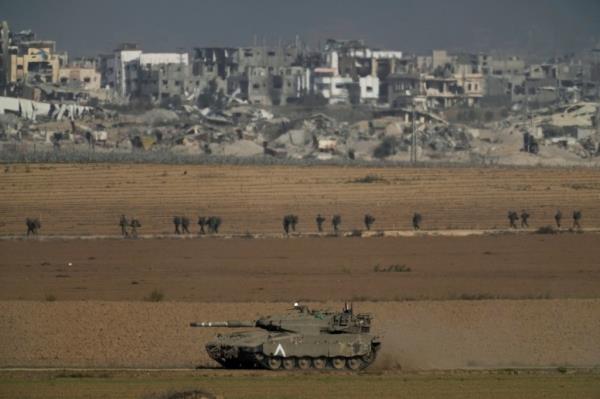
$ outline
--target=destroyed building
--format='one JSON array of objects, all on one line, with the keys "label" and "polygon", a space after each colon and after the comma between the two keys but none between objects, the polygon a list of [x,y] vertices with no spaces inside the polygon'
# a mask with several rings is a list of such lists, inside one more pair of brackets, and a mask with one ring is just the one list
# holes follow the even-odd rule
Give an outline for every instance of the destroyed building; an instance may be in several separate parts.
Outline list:
[{"label": "destroyed building", "polygon": [[2,50],[0,54],[0,63],[3,74],[3,85],[44,82],[45,83],[54,83],[58,82],[61,57],[55,53],[56,43],[50,40],[37,40],[33,31],[10,32],[7,22],[3,21],[1,25],[0,37]]},{"label": "destroyed building", "polygon": [[396,51],[371,49],[361,41],[339,41],[329,39],[324,47],[325,59],[325,65],[314,70],[314,81],[313,85],[315,92],[319,93],[331,103],[375,104],[387,101],[387,86],[382,86],[382,82],[390,75],[396,72],[396,63],[402,59],[402,52]]},{"label": "destroyed building", "polygon": [[[99,62],[103,85],[114,90],[122,97],[137,96],[140,92],[167,95],[180,92],[180,88],[186,80],[178,72],[188,73],[189,57],[187,53],[145,53],[134,44],[125,43],[115,50],[111,56],[102,57]],[[161,86],[163,90],[159,91],[157,86]],[[160,74],[160,82],[156,81]],[[163,80],[167,80],[166,84],[162,84]],[[173,87],[172,91],[169,87]]]},{"label": "destroyed building", "polygon": [[99,90],[101,87],[101,74],[96,69],[96,64],[95,60],[76,60],[69,65],[61,67],[59,71],[59,81],[61,85],[70,86],[79,86],[84,89],[90,91]]},{"label": "destroyed building", "polygon": [[435,109],[442,109],[458,105],[473,106],[480,103],[485,94],[485,82],[483,70],[489,68],[487,56],[479,55],[467,55],[463,54],[450,56],[446,51],[434,50],[430,58],[414,59],[419,65],[408,66],[404,65],[400,71],[389,75],[386,80],[387,86],[387,100],[391,107],[399,107],[411,104],[414,97],[425,97],[428,108]]}]

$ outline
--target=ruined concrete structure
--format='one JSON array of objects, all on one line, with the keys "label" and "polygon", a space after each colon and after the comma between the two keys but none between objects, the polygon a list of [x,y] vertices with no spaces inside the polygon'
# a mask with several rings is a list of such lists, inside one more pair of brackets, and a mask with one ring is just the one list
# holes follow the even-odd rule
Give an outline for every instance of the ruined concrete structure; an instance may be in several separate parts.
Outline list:
[{"label": "ruined concrete structure", "polygon": [[189,55],[185,53],[145,53],[132,43],[125,43],[115,50],[113,54],[100,57],[98,63],[102,76],[102,87],[113,89],[122,97],[144,95],[152,95],[157,100],[176,94],[183,94],[188,83],[189,67]]},{"label": "ruined concrete structure", "polygon": [[0,92],[12,96],[32,96],[36,98],[85,98],[93,92],[93,97],[123,101],[137,97],[144,97],[156,102],[183,100],[193,102],[215,90],[228,100],[269,106],[297,103],[304,101],[333,104],[359,104],[395,108],[412,104],[416,97],[431,109],[442,109],[455,106],[476,106],[480,104],[509,106],[513,103],[540,105],[598,99],[600,95],[600,44],[585,57],[577,59],[572,56],[551,59],[544,63],[528,65],[519,57],[495,54],[462,52],[452,53],[445,50],[434,50],[426,56],[407,56],[400,51],[373,48],[358,40],[329,40],[320,48],[311,50],[299,40],[275,45],[257,44],[245,47],[196,47],[191,52],[145,53],[134,44],[125,43],[110,54],[101,55],[91,62],[67,62],[67,57],[56,52],[55,41],[37,40],[33,31],[10,32],[8,22],[0,22]]},{"label": "ruined concrete structure", "polygon": [[4,85],[30,82],[49,83],[54,83],[58,81],[60,64],[60,58],[55,52],[55,42],[48,40],[37,40],[33,31],[10,32],[7,21],[5,21],[0,24],[0,46],[1,50],[0,57],[0,67],[3,75],[2,82]]}]

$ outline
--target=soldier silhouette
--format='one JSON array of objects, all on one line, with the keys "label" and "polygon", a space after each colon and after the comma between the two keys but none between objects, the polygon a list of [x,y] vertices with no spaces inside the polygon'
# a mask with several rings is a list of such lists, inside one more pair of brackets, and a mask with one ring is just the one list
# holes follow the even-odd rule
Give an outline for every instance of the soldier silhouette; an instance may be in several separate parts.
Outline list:
[{"label": "soldier silhouette", "polygon": [[370,230],[372,225],[375,221],[375,219],[372,215],[368,214],[367,213],[364,217],[364,223],[367,230]]},{"label": "soldier silhouette", "polygon": [[132,218],[130,223],[131,231],[131,235],[133,238],[137,238],[137,229],[141,227],[141,224],[138,219],[134,218]]},{"label": "soldier silhouette", "polygon": [[522,210],[521,215],[521,227],[523,228],[527,228],[529,227],[528,222],[530,215],[526,210]]},{"label": "soldier silhouette", "polygon": [[215,216],[211,216],[208,220],[208,222],[209,232],[213,233],[217,233],[221,223],[221,219],[220,218]]},{"label": "soldier silhouette", "polygon": [[181,222],[182,232],[186,234],[190,234],[189,229],[190,220],[187,217],[183,216],[181,218]]},{"label": "soldier silhouette", "polygon": [[207,224],[207,218],[201,216],[201,217],[198,218],[198,224],[200,227],[200,234],[205,234],[204,226]]},{"label": "soldier silhouette", "polygon": [[510,225],[511,228],[516,229],[517,227],[516,223],[519,219],[517,212],[513,211],[509,211],[508,213],[508,217]]},{"label": "soldier silhouette", "polygon": [[573,228],[581,229],[580,221],[582,217],[582,214],[580,210],[577,210],[573,212]]},{"label": "soldier silhouette", "polygon": [[297,231],[296,230],[296,226],[299,220],[298,216],[296,215],[290,215],[290,225],[293,232]]},{"label": "soldier silhouette", "polygon": [[38,218],[27,218],[26,221],[27,231],[27,235],[28,237],[31,233],[33,235],[37,235],[38,233],[38,229],[42,228],[41,227],[41,223]]},{"label": "soldier silhouette", "polygon": [[283,218],[282,225],[283,223],[283,227],[285,234],[289,234],[290,224],[291,224],[290,215],[285,215]]},{"label": "soldier silhouette", "polygon": [[127,237],[128,235],[127,227],[129,226],[129,223],[125,215],[123,214],[122,214],[119,221],[119,225],[121,229],[121,233],[123,237]]},{"label": "soldier silhouette", "polygon": [[559,210],[557,210],[554,216],[554,217],[556,224],[557,228],[561,229],[562,212]]},{"label": "soldier silhouette", "polygon": [[180,227],[181,223],[181,219],[179,216],[175,216],[173,219],[173,223],[175,227],[175,234],[179,235],[180,233],[181,235]]},{"label": "soldier silhouette", "polygon": [[341,224],[342,220],[340,215],[338,214],[337,214],[333,216],[332,221],[333,228],[335,233],[338,233],[339,227]]},{"label": "soldier silhouette", "polygon": [[318,214],[315,220],[317,224],[318,232],[322,232],[323,230],[323,223],[324,223],[326,219],[320,214]]},{"label": "soldier silhouette", "polygon": [[422,219],[422,217],[420,213],[414,213],[412,220],[413,229],[416,230],[420,230],[420,226]]}]

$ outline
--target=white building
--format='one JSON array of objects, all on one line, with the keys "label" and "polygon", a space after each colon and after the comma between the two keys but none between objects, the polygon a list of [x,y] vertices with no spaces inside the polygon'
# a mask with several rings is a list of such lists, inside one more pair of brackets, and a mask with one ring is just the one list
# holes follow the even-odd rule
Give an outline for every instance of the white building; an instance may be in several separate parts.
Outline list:
[{"label": "white building", "polygon": [[354,83],[353,79],[348,76],[342,76],[338,75],[336,70],[332,68],[316,68],[314,71],[314,92],[321,94],[324,98],[328,100],[329,104],[348,103],[350,100],[350,88]]},{"label": "white building", "polygon": [[364,77],[359,78],[360,95],[360,99],[361,103],[375,103],[378,101],[379,97],[380,81],[378,77],[369,75]]},{"label": "white building", "polygon": [[121,49],[114,52],[114,57],[108,62],[109,66],[106,80],[111,87],[120,95],[124,97],[134,93],[138,88],[139,69],[143,68],[149,68],[155,65],[176,64],[189,65],[189,57],[187,53],[144,53],[140,50],[134,49]]}]

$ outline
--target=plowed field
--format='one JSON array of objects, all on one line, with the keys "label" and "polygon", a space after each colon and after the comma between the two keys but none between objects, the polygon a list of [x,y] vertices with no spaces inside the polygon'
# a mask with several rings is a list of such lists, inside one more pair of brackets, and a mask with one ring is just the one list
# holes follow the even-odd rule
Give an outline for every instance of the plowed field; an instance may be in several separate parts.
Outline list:
[{"label": "plowed field", "polygon": [[156,289],[161,291],[168,301],[237,302],[255,301],[334,300],[381,300],[511,298],[515,299],[600,297],[600,233],[574,234],[567,233],[552,235],[534,234],[456,237],[340,238],[232,239],[62,240],[0,240],[0,299],[45,300],[46,296],[53,296],[59,300],[103,300],[140,301]]},{"label": "plowed field", "polygon": [[78,165],[19,165],[6,166],[0,174],[0,235],[24,234],[24,218],[33,216],[42,218],[42,234],[63,235],[118,234],[118,217],[122,213],[140,218],[143,234],[171,233],[173,215],[186,215],[194,220],[199,215],[217,215],[223,218],[222,232],[227,233],[281,232],[281,217],[289,212],[300,216],[299,232],[315,231],[314,216],[320,212],[328,218],[326,225],[329,229],[331,214],[342,214],[342,228],[346,230],[361,228],[363,215],[368,212],[376,217],[375,228],[387,230],[409,229],[413,212],[418,211],[423,215],[423,229],[486,229],[507,226],[506,215],[508,209],[528,209],[532,216],[530,222],[533,227],[551,224],[557,207],[563,210],[566,225],[570,223],[570,213],[577,208],[583,211],[583,226],[600,228],[600,169],[470,168],[389,168],[335,167],[123,165],[100,164]]}]

